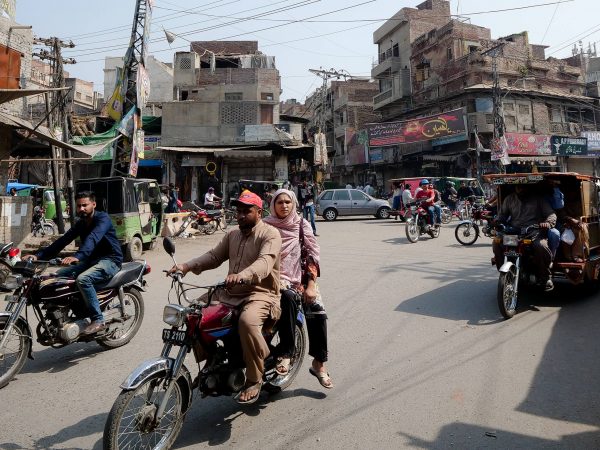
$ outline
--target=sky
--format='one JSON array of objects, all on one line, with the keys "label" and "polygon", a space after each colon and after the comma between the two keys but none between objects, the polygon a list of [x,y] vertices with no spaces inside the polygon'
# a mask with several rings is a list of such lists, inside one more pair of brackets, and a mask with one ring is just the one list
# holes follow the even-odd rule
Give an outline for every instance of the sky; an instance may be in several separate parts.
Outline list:
[{"label": "sky", "polygon": [[[282,99],[295,98],[302,102],[323,81],[307,70],[320,68],[343,70],[355,76],[368,76],[378,51],[372,40],[373,32],[402,7],[416,7],[422,0],[185,0],[154,0],[150,53],[163,62],[172,62],[175,51],[189,50],[189,40],[259,40],[259,51],[274,56],[282,79]],[[65,66],[71,76],[94,82],[96,91],[103,92],[103,69],[105,56],[124,56],[132,26],[135,0],[17,0],[17,23],[33,26],[34,35],[42,37],[56,36],[64,40],[72,40],[77,47],[63,50],[63,56],[76,58],[77,64]],[[600,52],[600,1],[593,0],[451,0],[451,13],[462,16],[473,24],[490,28],[494,38],[528,30],[531,43],[548,45],[546,56],[570,57],[573,43],[582,40],[584,46],[596,42]],[[163,28],[180,36],[170,46],[164,37]],[[541,6],[501,11],[512,8],[522,8],[533,5]]]}]

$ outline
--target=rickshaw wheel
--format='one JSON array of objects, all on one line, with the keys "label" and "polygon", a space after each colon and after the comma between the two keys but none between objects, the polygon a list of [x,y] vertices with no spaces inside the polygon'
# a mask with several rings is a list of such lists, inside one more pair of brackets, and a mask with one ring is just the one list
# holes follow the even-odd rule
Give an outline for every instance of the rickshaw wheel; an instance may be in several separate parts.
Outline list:
[{"label": "rickshaw wheel", "polygon": [[141,258],[143,251],[143,245],[141,239],[137,236],[133,236],[128,244],[127,243],[125,254],[125,261],[133,261]]}]

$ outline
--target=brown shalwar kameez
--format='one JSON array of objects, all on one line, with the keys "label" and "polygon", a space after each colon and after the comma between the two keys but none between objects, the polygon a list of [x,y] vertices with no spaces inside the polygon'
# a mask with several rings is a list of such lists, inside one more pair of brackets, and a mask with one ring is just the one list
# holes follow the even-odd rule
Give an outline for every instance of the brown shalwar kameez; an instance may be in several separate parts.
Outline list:
[{"label": "brown shalwar kameez", "polygon": [[250,283],[233,287],[218,293],[218,301],[240,308],[239,331],[248,382],[256,383],[261,380],[264,369],[264,360],[269,354],[269,349],[262,335],[262,328],[266,320],[277,320],[280,315],[279,301],[280,297],[280,276],[279,272],[281,243],[281,238],[278,230],[260,220],[247,235],[239,229],[228,232],[216,247],[205,254],[186,263],[188,269],[197,274],[203,271],[216,268],[229,259],[229,274],[238,274]]}]

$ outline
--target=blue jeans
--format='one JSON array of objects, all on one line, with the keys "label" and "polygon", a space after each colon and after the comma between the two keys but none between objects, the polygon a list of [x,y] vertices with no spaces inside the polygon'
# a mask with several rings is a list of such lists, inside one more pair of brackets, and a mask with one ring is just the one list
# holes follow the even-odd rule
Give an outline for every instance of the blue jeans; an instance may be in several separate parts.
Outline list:
[{"label": "blue jeans", "polygon": [[438,205],[428,206],[429,217],[430,215],[431,224],[437,224],[435,223],[441,224],[441,220],[442,212],[441,207]]},{"label": "blue jeans", "polygon": [[58,270],[56,274],[60,277],[76,278],[76,283],[80,291],[87,310],[92,321],[105,321],[101,311],[96,291],[94,286],[102,284],[113,278],[121,268],[112,260],[106,258],[95,261],[83,261],[73,266],[65,267]]},{"label": "blue jeans", "polygon": [[305,205],[303,209],[303,215],[305,219],[309,220],[309,215],[310,217],[310,221],[313,232],[313,234],[316,234],[315,215],[315,208],[314,204],[310,205]]},{"label": "blue jeans", "polygon": [[555,228],[552,228],[548,230],[548,246],[552,254],[552,259],[554,259],[556,255],[556,253],[560,244],[560,238],[561,234],[559,230]]}]

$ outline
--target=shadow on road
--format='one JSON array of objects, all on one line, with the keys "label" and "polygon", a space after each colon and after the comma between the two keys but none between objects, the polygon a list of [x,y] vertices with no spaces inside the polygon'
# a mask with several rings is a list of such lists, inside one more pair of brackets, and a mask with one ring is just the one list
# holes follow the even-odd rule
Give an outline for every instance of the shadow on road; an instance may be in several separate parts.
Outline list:
[{"label": "shadow on road", "polygon": [[599,432],[587,432],[564,436],[558,441],[520,434],[512,432],[492,429],[463,423],[457,422],[443,426],[436,438],[432,441],[422,439],[399,431],[398,435],[409,439],[408,448],[421,448],[433,450],[450,448],[467,449],[471,448],[500,449],[516,448],[533,450],[534,449],[564,449],[587,448],[598,448]]},{"label": "shadow on road", "polygon": [[[40,438],[34,442],[34,446],[32,450],[50,449],[59,447],[66,450],[77,450],[81,447],[69,447],[63,446],[64,443],[74,439],[88,436],[97,433],[102,433],[107,416],[107,412],[87,417],[82,420],[59,431],[53,435]],[[20,450],[24,448],[21,445],[10,443],[0,443],[0,449],[5,450]],[[102,449],[102,439],[99,439],[91,449],[96,450]]]},{"label": "shadow on road", "polygon": [[98,354],[106,350],[95,343],[90,342],[86,344],[72,344],[62,349],[45,348],[40,351],[34,351],[33,355],[35,359],[27,361],[21,373],[59,373],[68,369],[80,363],[94,358]]},{"label": "shadow on road", "polygon": [[234,446],[237,442],[229,442],[231,438],[232,423],[239,417],[243,415],[255,417],[270,403],[289,398],[301,396],[317,399],[322,399],[326,397],[326,393],[301,388],[270,394],[263,390],[259,399],[255,404],[244,406],[237,404],[233,399],[224,397],[198,400],[188,413],[179,438],[176,442],[174,448],[199,445],[204,443],[210,446],[216,446],[228,443]]}]

